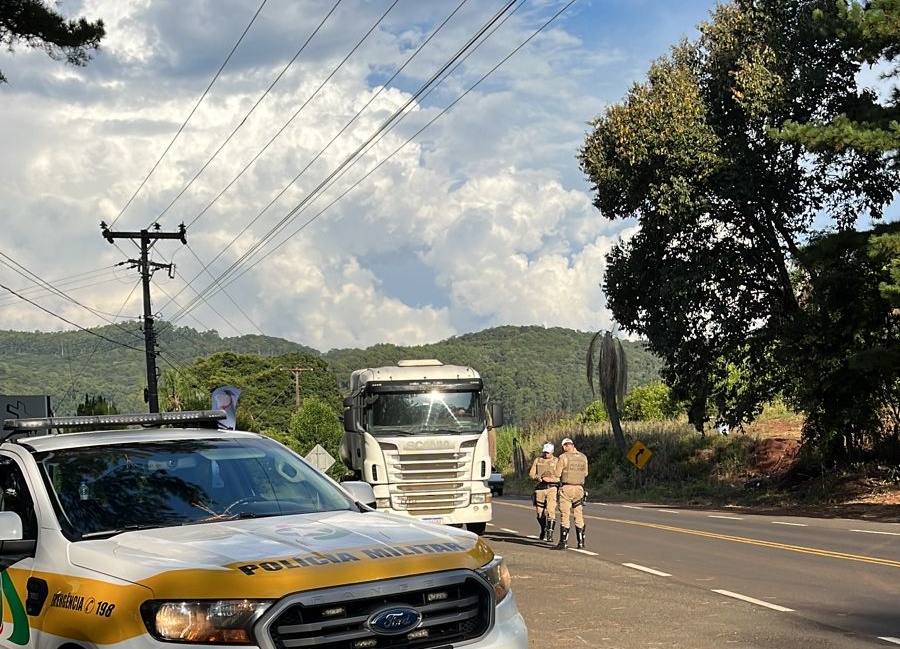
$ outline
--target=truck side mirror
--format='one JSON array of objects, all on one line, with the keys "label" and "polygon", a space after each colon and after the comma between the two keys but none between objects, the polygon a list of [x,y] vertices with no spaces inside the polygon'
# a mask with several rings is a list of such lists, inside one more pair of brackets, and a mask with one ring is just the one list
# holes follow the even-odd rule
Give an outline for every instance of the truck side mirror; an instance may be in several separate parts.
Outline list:
[{"label": "truck side mirror", "polygon": [[498,428],[504,426],[504,414],[502,405],[498,403],[491,403],[490,408],[491,424],[493,428]]},{"label": "truck side mirror", "polygon": [[345,431],[349,432],[353,432],[355,429],[355,425],[353,413],[353,409],[348,407],[344,409],[343,416],[343,426]]}]

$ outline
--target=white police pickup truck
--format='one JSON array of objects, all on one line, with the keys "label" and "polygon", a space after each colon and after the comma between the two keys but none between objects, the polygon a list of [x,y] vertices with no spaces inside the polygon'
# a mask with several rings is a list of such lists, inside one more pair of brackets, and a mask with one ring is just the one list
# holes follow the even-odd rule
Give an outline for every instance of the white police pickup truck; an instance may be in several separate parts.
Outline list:
[{"label": "white police pickup truck", "polygon": [[343,488],[281,444],[254,433],[217,430],[223,411],[6,420],[0,433],[0,646],[13,649],[195,648],[226,645],[280,649],[314,647],[322,649],[417,648],[527,649],[529,636],[510,588],[511,579],[504,561],[473,533],[375,512],[365,504],[375,498],[365,483],[345,483]]}]

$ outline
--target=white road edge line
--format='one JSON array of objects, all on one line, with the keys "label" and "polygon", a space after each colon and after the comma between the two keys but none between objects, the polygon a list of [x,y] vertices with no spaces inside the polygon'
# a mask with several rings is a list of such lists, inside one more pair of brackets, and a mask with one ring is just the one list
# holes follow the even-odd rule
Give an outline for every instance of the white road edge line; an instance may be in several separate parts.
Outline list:
[{"label": "white road edge line", "polygon": [[771,520],[772,524],[776,524],[790,526],[794,526],[805,527],[808,525],[806,524],[792,522],[778,521],[772,521]]},{"label": "white road edge line", "polygon": [[598,553],[587,550],[586,549],[570,548],[572,550],[576,552],[577,552],[591,556],[598,556]]},{"label": "white road edge line", "polygon": [[892,536],[900,536],[900,533],[896,532],[877,531],[871,530],[867,530],[851,529],[850,532],[866,533],[871,534],[891,535]]},{"label": "white road edge line", "polygon": [[680,511],[674,510],[665,509],[661,509],[657,511],[659,511],[665,513],[671,513],[676,514],[680,513]]},{"label": "white road edge line", "polygon": [[722,595],[730,597],[769,608],[781,612],[793,612],[793,609],[784,607],[761,600],[724,590],[713,589],[712,591]]},{"label": "white road edge line", "polygon": [[621,565],[637,570],[658,576],[665,577],[670,577],[671,575],[667,573],[633,563],[624,563]]},{"label": "white road edge line", "polygon": [[633,509],[639,509],[637,510],[643,509],[643,508],[639,506],[629,505],[621,505],[622,508]]},{"label": "white road edge line", "polygon": [[507,528],[500,528],[500,530],[509,533],[514,534],[518,534],[518,531],[516,530],[511,529]]},{"label": "white road edge line", "polygon": [[878,639],[891,643],[900,645],[900,638],[892,637],[878,637]]},{"label": "white road edge line", "polygon": [[709,518],[723,519],[732,520],[743,520],[743,518],[741,517],[722,515],[708,515]]}]

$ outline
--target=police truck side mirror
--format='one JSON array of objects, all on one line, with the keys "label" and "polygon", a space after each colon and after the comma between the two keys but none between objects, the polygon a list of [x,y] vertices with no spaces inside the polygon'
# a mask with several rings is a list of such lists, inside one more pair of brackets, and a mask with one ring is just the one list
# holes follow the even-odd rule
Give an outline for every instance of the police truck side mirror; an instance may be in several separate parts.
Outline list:
[{"label": "police truck side mirror", "polygon": [[0,557],[7,557],[7,560],[0,560],[0,570],[6,569],[11,561],[16,561],[28,556],[33,556],[36,545],[35,539],[23,540],[23,523],[21,518],[16,512],[5,511],[0,513]]},{"label": "police truck side mirror", "polygon": [[10,511],[4,511],[0,513],[0,541],[10,541],[21,540],[23,537],[23,524],[21,518],[17,513]]}]

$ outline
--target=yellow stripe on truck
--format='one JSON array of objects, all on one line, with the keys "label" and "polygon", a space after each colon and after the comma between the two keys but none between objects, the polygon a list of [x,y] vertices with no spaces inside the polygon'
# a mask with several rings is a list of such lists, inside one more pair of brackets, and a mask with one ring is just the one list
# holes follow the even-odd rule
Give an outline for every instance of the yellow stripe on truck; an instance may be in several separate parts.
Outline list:
[{"label": "yellow stripe on truck", "polygon": [[[112,644],[146,634],[146,629],[140,617],[139,608],[141,603],[150,597],[150,590],[139,585],[115,584],[98,580],[78,578],[50,573],[32,572],[10,568],[7,573],[24,602],[27,580],[31,577],[44,580],[48,586],[48,594],[39,615],[29,618],[31,628],[70,639],[102,644]],[[6,608],[4,608],[4,625],[11,621],[6,619]]]},{"label": "yellow stripe on truck", "polygon": [[[493,553],[482,540],[469,547],[451,541],[382,545],[345,551],[315,552],[290,556],[279,556],[248,563],[235,563],[214,569],[187,569],[162,572],[136,584],[114,583],[54,574],[8,569],[8,576],[24,602],[28,577],[42,579],[48,583],[48,595],[39,615],[29,618],[31,628],[76,641],[83,641],[101,645],[115,644],[147,633],[140,616],[140,604],[149,599],[182,601],[200,599],[277,599],[294,592],[377,581],[391,578],[432,573],[461,568],[476,569],[491,561]],[[4,607],[3,624],[12,623],[9,607]]]},{"label": "yellow stripe on truck", "polygon": [[353,584],[462,568],[477,569],[491,560],[493,553],[481,540],[470,549],[455,543],[426,543],[376,547],[349,551],[315,552],[300,555],[273,557],[260,561],[230,564],[222,570],[184,570],[165,572],[141,582],[152,589],[156,599],[165,599],[166,592],[179,592],[183,598],[210,599],[276,599],[293,592]]}]

